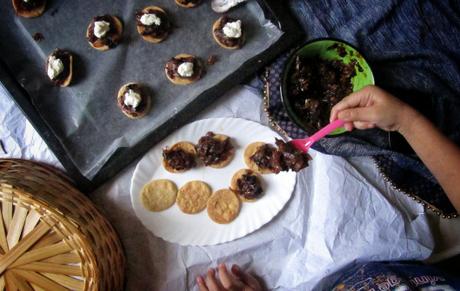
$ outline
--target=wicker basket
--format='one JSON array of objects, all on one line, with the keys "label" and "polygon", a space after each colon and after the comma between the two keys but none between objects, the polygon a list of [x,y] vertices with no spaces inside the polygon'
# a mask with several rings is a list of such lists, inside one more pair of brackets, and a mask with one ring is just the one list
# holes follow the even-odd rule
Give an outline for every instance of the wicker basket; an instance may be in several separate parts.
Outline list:
[{"label": "wicker basket", "polygon": [[94,206],[90,200],[71,186],[68,179],[51,168],[25,160],[0,159],[0,282],[0,290],[91,290],[119,290],[123,289],[124,265],[124,257],[120,242],[113,228]]}]

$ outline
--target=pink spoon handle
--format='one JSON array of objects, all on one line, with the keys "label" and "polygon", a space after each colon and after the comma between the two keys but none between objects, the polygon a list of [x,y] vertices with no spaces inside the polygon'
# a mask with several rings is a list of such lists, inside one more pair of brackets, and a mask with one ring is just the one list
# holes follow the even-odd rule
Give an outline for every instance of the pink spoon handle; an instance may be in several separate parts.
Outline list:
[{"label": "pink spoon handle", "polygon": [[307,143],[306,141],[305,147],[309,148],[316,142],[322,138],[338,128],[343,126],[344,125],[344,121],[340,120],[335,120],[324,127],[308,138]]},{"label": "pink spoon handle", "polygon": [[295,139],[290,141],[289,143],[291,144],[299,150],[304,152],[308,152],[309,148],[316,142],[336,129],[343,126],[344,125],[344,121],[340,120],[334,120],[336,121],[330,123],[326,126],[322,128],[310,137],[303,139]]}]

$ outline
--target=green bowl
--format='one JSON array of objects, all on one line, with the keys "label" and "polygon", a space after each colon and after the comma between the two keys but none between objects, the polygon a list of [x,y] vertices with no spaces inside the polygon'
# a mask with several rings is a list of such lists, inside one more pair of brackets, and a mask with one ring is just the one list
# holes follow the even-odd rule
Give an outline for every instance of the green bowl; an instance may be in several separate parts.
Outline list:
[{"label": "green bowl", "polygon": [[[283,72],[281,86],[281,95],[283,104],[290,119],[298,126],[310,134],[308,127],[302,117],[295,111],[288,92],[288,79],[291,73],[292,66],[294,65],[296,56],[301,56],[307,58],[319,57],[326,60],[339,60],[346,64],[348,64],[354,60],[356,61],[355,69],[356,75],[352,78],[353,92],[357,91],[368,85],[374,84],[374,79],[372,71],[366,60],[358,50],[351,45],[341,40],[328,38],[326,39],[318,39],[310,41],[294,52],[290,55]],[[338,128],[328,136],[338,135],[346,132],[346,128]]]}]

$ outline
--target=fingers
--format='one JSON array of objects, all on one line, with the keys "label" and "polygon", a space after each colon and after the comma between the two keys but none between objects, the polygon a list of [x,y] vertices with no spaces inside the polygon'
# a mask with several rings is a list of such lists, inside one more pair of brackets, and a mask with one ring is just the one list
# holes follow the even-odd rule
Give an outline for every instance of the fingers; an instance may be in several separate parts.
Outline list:
[{"label": "fingers", "polygon": [[234,275],[250,287],[255,290],[261,290],[261,288],[259,282],[254,277],[247,273],[241,271],[238,265],[232,265],[231,270]]},{"label": "fingers", "polygon": [[353,122],[347,122],[344,124],[344,128],[348,131],[352,131],[354,128],[361,129],[368,129],[375,128],[376,126],[376,124],[372,122],[368,122],[357,121]]},{"label": "fingers", "polygon": [[200,276],[198,276],[197,279],[197,283],[200,291],[209,291],[209,290],[206,286],[204,279]]},{"label": "fingers", "polygon": [[337,115],[338,118],[345,121],[346,122],[354,122],[358,121],[365,122],[375,122],[375,116],[374,112],[371,108],[367,107],[358,107],[360,108],[345,109],[339,112]]},{"label": "fingers", "polygon": [[369,89],[365,88],[365,89],[355,92],[349,95],[344,98],[331,109],[330,121],[332,122],[338,118],[338,113],[343,110],[347,109],[361,106],[365,106],[368,103],[369,99]]},{"label": "fingers", "polygon": [[353,123],[353,126],[358,129],[368,129],[376,127],[374,126],[376,125],[372,122],[364,122],[358,121]]},{"label": "fingers", "polygon": [[348,131],[352,131],[354,127],[353,122],[347,122],[345,123],[344,124],[344,128]]},{"label": "fingers", "polygon": [[233,265],[231,269],[231,273],[229,272],[224,264],[220,264],[218,268],[218,272],[220,283],[216,278],[214,269],[209,269],[205,278],[199,275],[196,279],[200,291],[204,291],[239,290],[247,290],[260,291],[262,290],[261,286],[257,280],[252,276],[245,272],[241,271],[237,265]]},{"label": "fingers", "polygon": [[220,291],[218,283],[215,277],[215,273],[214,269],[209,269],[207,273],[207,275],[205,279],[205,283],[209,291]]},{"label": "fingers", "polygon": [[332,122],[338,119],[337,115],[338,113],[338,111],[334,109],[334,106],[331,110],[330,117],[329,121]]},{"label": "fingers", "polygon": [[224,264],[220,264],[218,268],[219,272],[218,272],[220,280],[221,283],[223,287],[230,290],[235,287],[241,287],[241,282],[238,282],[227,270],[225,265]]},{"label": "fingers", "polygon": [[374,95],[379,93],[379,88],[373,85],[369,85],[356,92],[354,92],[344,98],[331,109],[330,122],[334,121],[334,120],[338,119],[338,114],[341,110],[357,107],[363,107],[371,105],[373,103]]}]

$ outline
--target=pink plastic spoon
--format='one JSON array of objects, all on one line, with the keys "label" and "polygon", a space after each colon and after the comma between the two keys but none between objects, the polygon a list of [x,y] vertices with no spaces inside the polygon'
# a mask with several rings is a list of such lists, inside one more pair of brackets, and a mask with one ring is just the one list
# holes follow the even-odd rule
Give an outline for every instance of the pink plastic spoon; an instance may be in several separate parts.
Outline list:
[{"label": "pink plastic spoon", "polygon": [[335,120],[324,127],[311,136],[307,138],[303,139],[295,139],[290,141],[289,143],[291,144],[299,150],[303,151],[304,152],[308,152],[309,148],[316,142],[336,129],[343,126],[344,125],[344,121],[340,120]]}]

